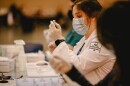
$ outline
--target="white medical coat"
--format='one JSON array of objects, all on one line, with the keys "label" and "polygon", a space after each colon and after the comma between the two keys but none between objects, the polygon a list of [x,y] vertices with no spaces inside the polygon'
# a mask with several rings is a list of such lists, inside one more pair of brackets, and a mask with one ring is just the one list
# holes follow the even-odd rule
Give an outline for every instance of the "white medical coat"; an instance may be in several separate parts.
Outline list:
[{"label": "white medical coat", "polygon": [[[73,51],[69,49],[68,45],[64,42],[60,43],[53,52],[53,55],[55,55],[59,56],[72,63],[73,63],[76,68],[83,74],[88,81],[90,81],[90,83],[94,85],[104,78],[112,69],[116,59],[115,55],[109,50],[108,50],[103,46],[100,44],[97,38],[96,30],[90,35],[91,36],[87,39],[86,40],[84,36],[77,44],[74,48]],[[79,55],[77,55],[77,54],[79,50],[82,46],[84,44],[85,42],[85,44],[81,51]]]}]

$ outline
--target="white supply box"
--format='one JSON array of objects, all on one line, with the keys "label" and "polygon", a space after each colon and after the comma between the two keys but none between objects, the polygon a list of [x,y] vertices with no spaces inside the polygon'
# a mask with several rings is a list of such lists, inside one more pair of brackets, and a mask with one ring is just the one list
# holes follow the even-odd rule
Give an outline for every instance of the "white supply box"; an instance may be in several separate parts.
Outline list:
[{"label": "white supply box", "polygon": [[9,72],[15,69],[15,59],[10,59],[6,57],[0,57],[0,72]]},{"label": "white supply box", "polygon": [[25,56],[26,54],[27,63],[40,61],[44,61],[45,59],[45,55],[42,53],[26,53]]},{"label": "white supply box", "polygon": [[27,63],[26,65],[27,69],[27,73],[28,77],[49,77],[52,76],[50,77],[59,76],[59,74],[54,71],[49,64],[50,63],[48,63],[44,61],[38,61],[40,62],[31,63]]}]

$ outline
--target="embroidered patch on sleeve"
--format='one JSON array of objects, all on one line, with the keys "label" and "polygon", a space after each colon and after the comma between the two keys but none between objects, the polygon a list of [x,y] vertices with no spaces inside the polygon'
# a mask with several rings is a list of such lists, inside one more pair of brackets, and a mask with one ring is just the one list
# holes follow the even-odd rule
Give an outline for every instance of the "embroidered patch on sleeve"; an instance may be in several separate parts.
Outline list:
[{"label": "embroidered patch on sleeve", "polygon": [[96,41],[94,41],[90,43],[89,49],[93,49],[92,50],[100,53],[102,45],[98,42]]}]

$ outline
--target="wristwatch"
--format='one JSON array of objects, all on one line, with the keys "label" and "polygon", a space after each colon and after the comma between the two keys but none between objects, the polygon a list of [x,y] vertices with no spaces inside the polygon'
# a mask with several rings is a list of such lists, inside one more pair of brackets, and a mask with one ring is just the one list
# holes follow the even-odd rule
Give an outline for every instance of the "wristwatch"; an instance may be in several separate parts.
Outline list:
[{"label": "wristwatch", "polygon": [[63,39],[58,39],[55,41],[55,45],[57,46],[62,42],[66,40]]}]

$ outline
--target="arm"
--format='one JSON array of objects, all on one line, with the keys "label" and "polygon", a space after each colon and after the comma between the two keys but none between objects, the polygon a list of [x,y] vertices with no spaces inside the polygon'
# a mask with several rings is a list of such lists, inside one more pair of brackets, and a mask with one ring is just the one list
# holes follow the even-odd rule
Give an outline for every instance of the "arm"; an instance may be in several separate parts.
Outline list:
[{"label": "arm", "polygon": [[[87,44],[88,46],[87,48],[85,44],[84,47],[86,48],[83,48],[83,50],[80,55],[76,55],[76,52],[69,49],[66,43],[64,42],[63,42],[57,46],[57,48],[53,51],[53,55],[56,55],[63,58],[64,60],[65,58],[68,62],[73,63],[73,65],[77,68],[80,73],[84,75],[84,77],[94,85],[96,84],[106,76],[111,70],[115,61],[115,56],[113,56],[113,54],[106,50],[102,47],[99,47],[99,49],[100,50],[96,50],[94,49],[98,49],[98,48],[93,48],[95,47],[95,43],[99,43],[97,41],[95,42],[96,41],[91,41],[91,43]],[[78,44],[77,46],[79,46]]]},{"label": "arm", "polygon": [[70,50],[68,46],[65,42],[62,42],[61,44],[57,46],[53,52],[53,55],[61,57],[65,59],[69,62],[73,63],[76,68],[78,68],[78,70],[82,73],[87,73],[93,70],[106,62],[108,59],[107,55],[102,55],[104,54],[98,53],[96,52],[91,49],[87,49],[87,48],[83,50],[82,54],[78,55],[75,55],[77,54],[73,52],[75,51]]},{"label": "arm", "polygon": [[90,81],[88,81],[83,77],[85,76],[82,76],[80,72],[73,66],[72,65],[72,69],[67,73],[66,74],[70,79],[76,82],[82,86],[93,86],[88,82]]},{"label": "arm", "polygon": [[72,80],[76,82],[82,86],[93,86],[88,82],[90,81],[88,81],[83,77],[85,76],[82,76],[80,72],[70,63],[69,63],[64,59],[60,57],[56,56],[52,56],[54,57],[50,58],[49,62],[51,66],[56,72],[60,73],[64,73]]},{"label": "arm", "polygon": [[[93,86],[80,72],[74,67],[76,66],[74,66],[66,61],[66,60],[60,57],[55,56],[49,60],[50,64],[54,70],[58,72],[59,73],[64,73],[72,80],[76,82],[82,86]],[[112,81],[114,76],[114,79],[117,72],[114,70],[112,70],[107,76],[95,85],[94,86],[108,86],[108,84],[112,84],[113,82]],[[119,84],[117,82],[114,84]],[[116,86],[120,86],[118,85],[113,85]],[[114,68],[115,70],[115,65]]]}]

